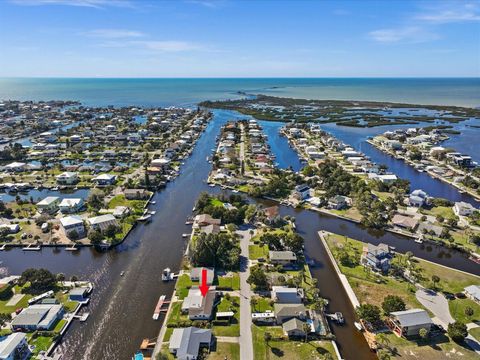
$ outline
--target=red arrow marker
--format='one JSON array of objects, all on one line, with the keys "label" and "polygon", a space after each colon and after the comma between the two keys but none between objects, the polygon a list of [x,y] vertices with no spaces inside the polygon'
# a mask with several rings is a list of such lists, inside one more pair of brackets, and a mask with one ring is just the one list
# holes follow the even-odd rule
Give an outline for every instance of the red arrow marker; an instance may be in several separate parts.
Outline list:
[{"label": "red arrow marker", "polygon": [[202,269],[202,277],[201,284],[199,288],[203,297],[205,297],[209,289],[209,287],[207,284],[207,269],[203,268]]}]

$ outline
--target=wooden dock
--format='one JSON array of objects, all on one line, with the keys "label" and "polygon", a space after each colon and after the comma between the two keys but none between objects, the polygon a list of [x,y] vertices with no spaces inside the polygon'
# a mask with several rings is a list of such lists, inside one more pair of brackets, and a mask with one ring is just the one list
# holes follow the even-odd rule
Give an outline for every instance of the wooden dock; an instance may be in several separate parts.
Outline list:
[{"label": "wooden dock", "polygon": [[160,313],[165,312],[169,309],[165,308],[164,307],[164,306],[170,304],[170,300],[166,300],[166,295],[161,295],[154,311],[153,317],[152,315],[153,320],[158,320],[159,318]]}]

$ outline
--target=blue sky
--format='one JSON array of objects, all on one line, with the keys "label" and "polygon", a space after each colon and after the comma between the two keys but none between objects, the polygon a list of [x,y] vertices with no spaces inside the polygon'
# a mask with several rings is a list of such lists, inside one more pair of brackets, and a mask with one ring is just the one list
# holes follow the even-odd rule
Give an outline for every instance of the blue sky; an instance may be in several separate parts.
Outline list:
[{"label": "blue sky", "polygon": [[431,77],[480,76],[480,0],[465,1],[274,1],[192,0],[180,1],[88,0],[0,0],[0,77],[14,76],[103,77]]}]

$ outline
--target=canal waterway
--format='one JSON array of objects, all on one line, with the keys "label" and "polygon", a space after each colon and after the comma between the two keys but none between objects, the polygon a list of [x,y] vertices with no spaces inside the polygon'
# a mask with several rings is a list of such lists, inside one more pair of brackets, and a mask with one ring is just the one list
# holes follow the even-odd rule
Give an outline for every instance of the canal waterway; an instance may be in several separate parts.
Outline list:
[{"label": "canal waterway", "polygon": [[[75,322],[64,338],[59,350],[66,359],[129,359],[144,338],[156,338],[163,320],[156,322],[152,320],[153,311],[160,295],[172,293],[174,284],[161,282],[160,273],[166,266],[178,272],[186,243],[180,235],[191,230],[184,223],[201,191],[212,191],[203,181],[207,176],[211,166],[204,160],[210,153],[221,126],[228,120],[245,117],[233,112],[218,110],[198,142],[191,156],[182,168],[180,176],[154,197],[156,204],[150,207],[157,212],[150,225],[140,225],[131,232],[125,242],[112,251],[100,253],[91,248],[84,248],[77,252],[68,252],[60,249],[46,248],[39,252],[26,252],[16,249],[0,252],[0,258],[3,273],[18,274],[28,267],[45,267],[54,272],[64,272],[67,276],[74,275],[93,281],[95,288],[90,305],[86,310],[92,314],[86,323]],[[401,252],[411,251],[417,256],[480,275],[480,267],[469,260],[461,253],[440,247],[417,244],[400,236],[389,233],[382,235],[370,233],[354,223],[309,211],[301,211],[281,206],[281,213],[295,216],[300,234],[304,236],[307,255],[316,260],[319,266],[312,270],[317,279],[321,294],[331,300],[330,310],[344,313],[347,323],[344,327],[335,327],[334,331],[343,356],[347,359],[372,359],[373,355],[369,350],[363,338],[353,326],[354,313],[334,270],[317,235],[317,231],[324,230],[335,232],[361,240],[374,243],[385,242],[396,247]],[[273,141],[272,152],[278,155],[286,150],[287,143]],[[120,277],[122,270],[126,275]]]}]

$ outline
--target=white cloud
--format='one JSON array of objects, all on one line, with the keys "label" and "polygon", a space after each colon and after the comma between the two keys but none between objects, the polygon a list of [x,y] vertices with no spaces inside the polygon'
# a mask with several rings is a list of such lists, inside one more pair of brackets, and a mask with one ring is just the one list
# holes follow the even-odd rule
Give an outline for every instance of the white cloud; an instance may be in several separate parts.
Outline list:
[{"label": "white cloud", "polygon": [[89,31],[82,33],[85,35],[97,38],[111,39],[126,38],[137,38],[145,36],[145,34],[139,31],[130,30],[124,29],[97,29]]},{"label": "white cloud", "polygon": [[151,41],[139,41],[131,42],[142,46],[146,48],[146,49],[163,52],[182,52],[196,50],[201,50],[203,47],[197,44],[185,41],[175,41],[171,40],[167,41],[157,41],[153,40]]},{"label": "white cloud", "polygon": [[439,8],[432,9],[427,12],[415,16],[415,19],[432,23],[441,24],[447,23],[462,22],[480,21],[480,13],[478,5],[472,3],[468,3],[461,6],[457,3],[452,3],[454,4],[447,7]]},{"label": "white cloud", "polygon": [[10,2],[19,5],[30,6],[53,5],[59,5],[81,7],[101,8],[108,7],[126,7],[133,8],[134,4],[129,0],[10,0]]},{"label": "white cloud", "polygon": [[384,29],[374,30],[369,33],[370,38],[374,40],[381,43],[396,43],[400,42],[415,43],[419,43],[433,40],[438,39],[438,35],[434,33],[430,32],[426,30],[421,27],[415,26],[407,26],[407,27]]},{"label": "white cloud", "polygon": [[221,0],[188,0],[187,3],[195,4],[210,8],[217,8],[223,6],[225,3],[225,1]]}]

